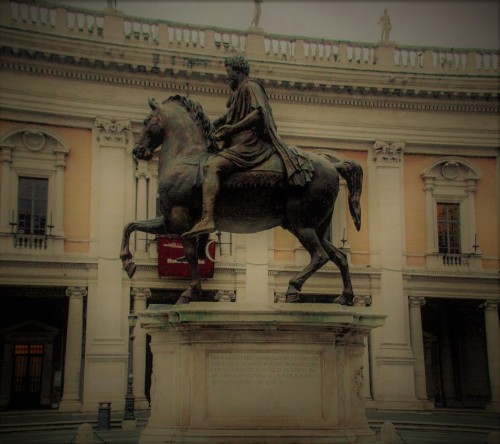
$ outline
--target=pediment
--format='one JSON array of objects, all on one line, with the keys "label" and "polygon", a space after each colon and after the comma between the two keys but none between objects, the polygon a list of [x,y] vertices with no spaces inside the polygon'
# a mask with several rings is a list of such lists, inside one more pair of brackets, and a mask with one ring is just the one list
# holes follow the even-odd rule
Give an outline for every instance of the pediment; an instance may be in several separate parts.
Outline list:
[{"label": "pediment", "polygon": [[11,148],[14,153],[19,152],[47,154],[54,154],[59,153],[68,154],[70,151],[69,145],[59,137],[40,127],[30,126],[14,130],[5,135],[0,141],[0,148],[7,147]]},{"label": "pediment", "polygon": [[38,321],[27,320],[22,322],[11,325],[0,330],[0,333],[6,335],[19,335],[34,334],[55,335],[59,333],[58,329]]}]

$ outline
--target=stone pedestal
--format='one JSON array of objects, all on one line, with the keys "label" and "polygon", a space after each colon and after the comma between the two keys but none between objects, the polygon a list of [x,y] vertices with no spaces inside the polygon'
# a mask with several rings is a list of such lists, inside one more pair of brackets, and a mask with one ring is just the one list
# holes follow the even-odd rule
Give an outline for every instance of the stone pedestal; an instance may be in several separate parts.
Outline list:
[{"label": "stone pedestal", "polygon": [[375,436],[368,426],[363,399],[363,362],[364,340],[371,329],[382,325],[384,317],[373,312],[371,308],[318,304],[232,304],[192,303],[186,306],[152,305],[139,316],[140,323],[150,336],[153,362],[151,414],[147,426],[141,434],[140,443],[375,443]]}]

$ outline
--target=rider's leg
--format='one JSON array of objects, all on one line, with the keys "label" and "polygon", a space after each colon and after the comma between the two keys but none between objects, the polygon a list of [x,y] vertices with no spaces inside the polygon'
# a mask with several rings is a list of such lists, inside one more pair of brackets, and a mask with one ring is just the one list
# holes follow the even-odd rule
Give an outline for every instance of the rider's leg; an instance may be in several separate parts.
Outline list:
[{"label": "rider's leg", "polygon": [[220,174],[232,172],[237,169],[234,163],[222,156],[216,155],[208,160],[204,167],[204,180],[202,188],[203,200],[203,207],[202,218],[199,223],[194,226],[191,230],[181,235],[184,237],[196,236],[201,234],[215,232],[214,213],[215,201],[220,189]]}]

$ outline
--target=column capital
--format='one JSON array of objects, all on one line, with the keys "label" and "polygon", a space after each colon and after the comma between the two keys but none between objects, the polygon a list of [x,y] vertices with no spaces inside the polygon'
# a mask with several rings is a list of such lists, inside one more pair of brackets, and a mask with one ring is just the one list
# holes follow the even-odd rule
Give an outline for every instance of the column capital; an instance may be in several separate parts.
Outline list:
[{"label": "column capital", "polygon": [[232,302],[236,301],[236,292],[231,290],[218,290],[214,297],[214,301],[219,302]]},{"label": "column capital", "polygon": [[484,308],[486,312],[487,311],[497,311],[500,303],[500,301],[496,300],[487,300],[480,304],[480,308]]},{"label": "column capital", "polygon": [[355,295],[353,301],[353,305],[356,306],[370,306],[372,303],[372,299],[371,295]]},{"label": "column capital", "polygon": [[139,179],[143,178],[144,179],[149,179],[150,177],[150,175],[148,171],[146,170],[138,170],[140,169],[136,170],[135,175],[136,178]]},{"label": "column capital", "polygon": [[87,296],[87,291],[85,287],[67,287],[65,294],[66,292],[66,294],[69,298],[80,299],[86,296]]},{"label": "column capital", "polygon": [[373,158],[377,166],[389,166],[398,167],[402,159],[405,146],[405,143],[400,141],[380,141],[378,140],[374,142],[373,149]]},{"label": "column capital", "polygon": [[426,303],[426,301],[424,297],[409,297],[408,299],[410,308],[419,308],[425,305]]},{"label": "column capital", "polygon": [[149,288],[139,288],[135,287],[131,289],[131,294],[134,298],[134,300],[146,300],[151,297],[151,292]]},{"label": "column capital", "polygon": [[96,127],[98,132],[97,139],[103,144],[107,146],[118,147],[124,147],[128,141],[128,136],[132,129],[131,119],[120,119],[112,118],[96,117],[94,126]]}]

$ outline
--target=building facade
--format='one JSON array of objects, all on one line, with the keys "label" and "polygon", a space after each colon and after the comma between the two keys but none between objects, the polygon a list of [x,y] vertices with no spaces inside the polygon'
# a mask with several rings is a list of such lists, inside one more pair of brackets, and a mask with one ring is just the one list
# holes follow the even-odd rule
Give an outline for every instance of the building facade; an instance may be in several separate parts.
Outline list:
[{"label": "building facade", "polygon": [[[142,311],[151,303],[174,303],[187,284],[185,279],[158,276],[158,242],[156,237],[137,232],[130,244],[139,269],[131,280],[122,269],[119,253],[123,228],[129,221],[157,217],[158,159],[134,162],[131,151],[149,111],[148,98],[162,100],[177,93],[198,101],[212,120],[224,113],[229,90],[225,81],[224,58],[242,53],[250,60],[251,75],[262,80],[270,99],[279,133],[287,143],[341,160],[356,159],[364,168],[362,231],[357,232],[348,214],[345,182],[341,186],[331,227],[331,240],[347,253],[357,303],[387,314],[386,325],[374,331],[365,349],[364,388],[368,407],[386,409],[426,409],[449,407],[500,410],[499,240],[500,196],[499,51],[401,46],[394,42],[363,43],[320,40],[268,34],[260,30],[237,31],[128,17],[116,10],[88,11],[45,2],[0,1],[1,70],[0,75],[0,307],[0,409],[50,408],[62,411],[96,411],[99,402],[112,402],[113,409],[123,409],[127,385],[129,313]],[[215,272],[203,282],[206,300],[236,303],[280,303],[289,279],[309,262],[307,253],[293,236],[281,228],[250,235],[219,233],[215,236]],[[146,335],[137,325],[133,345],[134,392],[137,408],[148,409],[152,362]],[[334,264],[327,264],[308,281],[302,291],[311,302],[327,302],[342,289],[340,274]]]}]

